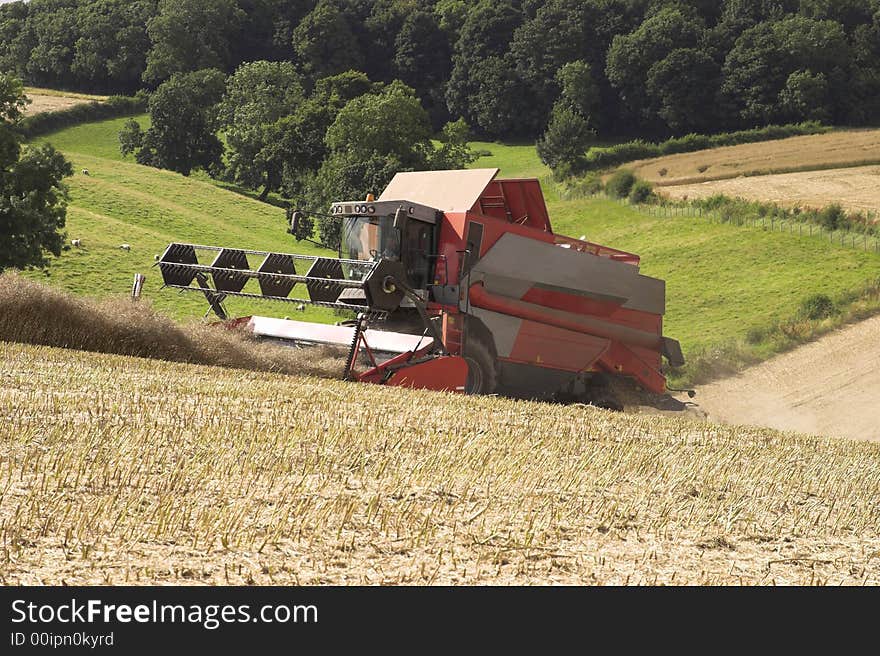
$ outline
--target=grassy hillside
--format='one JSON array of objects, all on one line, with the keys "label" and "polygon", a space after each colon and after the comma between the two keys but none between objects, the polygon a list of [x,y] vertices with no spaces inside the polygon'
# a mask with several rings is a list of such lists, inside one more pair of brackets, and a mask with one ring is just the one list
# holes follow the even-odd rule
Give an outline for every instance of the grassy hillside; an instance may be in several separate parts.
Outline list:
[{"label": "grassy hillside", "polygon": [[[482,167],[497,166],[508,177],[541,177],[556,231],[640,253],[645,273],[666,279],[668,300],[667,333],[680,339],[687,354],[745,337],[749,329],[792,317],[804,297],[817,291],[836,296],[861,287],[869,280],[880,278],[880,256],[833,246],[818,239],[710,223],[687,217],[655,218],[610,201],[598,199],[561,200],[532,146],[477,142],[473,148],[490,152],[472,165]],[[162,310],[180,318],[198,316],[206,309],[203,301],[159,289],[159,279],[152,260],[171,240],[316,254],[317,249],[305,243],[297,243],[286,235],[282,210],[236,194],[208,180],[189,178],[123,161],[117,150],[117,134],[125,118],[67,129],[47,138],[73,160],[77,174],[70,182],[72,195],[68,231],[71,238],[82,238],[85,248],[67,252],[51,267],[50,280],[71,291],[101,295],[127,293],[134,272],[148,273],[146,295]],[[231,300],[228,309],[239,314],[257,312],[279,316],[293,314],[292,307]],[[334,317],[326,311],[311,309],[299,316],[329,321]],[[121,242],[133,245],[130,254],[118,249]],[[79,174],[81,168],[89,169],[89,177]]]},{"label": "grassy hillside", "polygon": [[[69,181],[71,193],[67,232],[71,239],[82,239],[83,248],[66,251],[50,268],[49,280],[70,291],[100,296],[128,293],[135,272],[145,273],[148,279],[143,293],[159,309],[177,318],[201,317],[207,307],[204,299],[160,289],[161,279],[157,269],[152,268],[154,257],[173,241],[315,254],[320,250],[306,243],[298,243],[286,234],[284,210],[225,190],[211,182],[139,165],[120,156],[117,135],[126,119],[121,118],[70,128],[41,139],[51,142],[72,160],[76,174]],[[259,313],[271,316],[295,315],[299,318],[330,320],[333,316],[328,310],[309,308],[301,314],[287,305],[230,299],[226,309],[235,314]],[[131,252],[125,252],[118,247],[125,242],[131,245]],[[149,116],[136,117],[146,128]],[[294,295],[304,291],[296,288]]]},{"label": "grassy hillside", "polygon": [[269,584],[626,584],[880,584],[880,445],[782,434],[766,430],[716,426],[679,419],[611,413],[584,406],[562,406],[384,388],[356,383],[169,363],[0,342],[0,424],[5,430],[0,445],[0,538],[5,546],[0,559],[0,580],[5,584],[120,583]]}]

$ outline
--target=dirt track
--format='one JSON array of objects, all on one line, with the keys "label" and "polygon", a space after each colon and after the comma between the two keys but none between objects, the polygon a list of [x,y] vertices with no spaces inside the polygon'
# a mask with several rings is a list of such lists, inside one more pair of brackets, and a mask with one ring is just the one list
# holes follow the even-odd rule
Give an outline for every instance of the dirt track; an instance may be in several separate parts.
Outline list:
[{"label": "dirt track", "polygon": [[749,424],[813,434],[880,441],[880,316],[849,327],[747,370],[738,376],[700,387],[696,400],[699,409],[707,413],[709,419],[734,424]]}]

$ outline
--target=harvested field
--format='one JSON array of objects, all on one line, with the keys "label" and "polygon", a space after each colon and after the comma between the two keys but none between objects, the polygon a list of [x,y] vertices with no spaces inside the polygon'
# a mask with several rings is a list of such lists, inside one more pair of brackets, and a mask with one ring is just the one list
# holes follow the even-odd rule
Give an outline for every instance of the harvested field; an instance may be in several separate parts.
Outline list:
[{"label": "harvested field", "polygon": [[662,188],[662,193],[676,199],[691,198],[703,198],[718,194],[754,200],[775,202],[787,206],[811,207],[818,209],[837,203],[851,210],[880,213],[880,165],[740,178]]},{"label": "harvested field", "polygon": [[854,129],[836,131],[823,134],[793,137],[787,139],[719,148],[632,162],[622,167],[633,171],[640,177],[660,186],[689,185],[709,181],[770,174],[880,164],[880,129]]},{"label": "harvested field", "polygon": [[48,112],[63,110],[80,104],[84,104],[91,101],[81,99],[53,96],[44,96],[35,94],[28,97],[33,101],[25,108],[25,115],[33,115]]},{"label": "harvested field", "polygon": [[99,96],[58,91],[47,89],[32,88],[25,88],[25,92],[31,102],[25,109],[25,115],[30,115],[67,109],[76,105],[97,101],[105,100],[106,96]]},{"label": "harvested field", "polygon": [[262,584],[627,584],[880,584],[880,444],[797,436],[676,419],[611,413],[584,406],[561,406],[404,390],[322,379],[208,367],[0,342],[0,582],[7,584],[119,583]]}]

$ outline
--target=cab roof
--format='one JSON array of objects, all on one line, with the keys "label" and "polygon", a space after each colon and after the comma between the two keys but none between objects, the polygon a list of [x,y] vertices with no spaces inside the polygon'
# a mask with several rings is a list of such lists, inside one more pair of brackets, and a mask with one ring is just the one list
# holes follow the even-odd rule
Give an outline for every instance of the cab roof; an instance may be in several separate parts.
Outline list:
[{"label": "cab roof", "polygon": [[499,172],[499,168],[481,169],[426,171],[397,173],[379,197],[380,201],[392,200],[416,202],[446,212],[470,212],[485,190]]}]

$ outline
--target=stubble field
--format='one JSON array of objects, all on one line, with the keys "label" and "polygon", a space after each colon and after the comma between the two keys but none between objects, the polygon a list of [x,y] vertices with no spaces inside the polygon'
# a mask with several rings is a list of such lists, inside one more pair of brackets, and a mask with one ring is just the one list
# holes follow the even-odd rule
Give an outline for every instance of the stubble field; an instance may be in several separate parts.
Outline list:
[{"label": "stubble field", "polygon": [[738,178],[666,187],[661,190],[663,194],[678,199],[691,199],[704,198],[719,194],[753,200],[774,202],[784,206],[809,207],[819,209],[838,203],[848,209],[877,215],[880,211],[880,166],[857,167]]},{"label": "stubble field", "polygon": [[90,102],[106,100],[106,96],[100,96],[29,87],[24,90],[31,102],[25,109],[25,115],[33,115],[41,113],[64,110],[77,105]]},{"label": "stubble field", "polygon": [[387,584],[579,583],[880,584],[880,444],[814,438],[659,417],[615,414],[583,406],[561,406],[400,390],[321,379],[187,365],[0,342],[0,583]]}]

